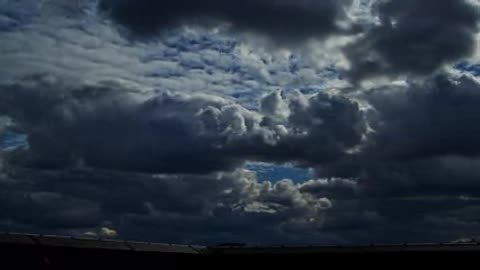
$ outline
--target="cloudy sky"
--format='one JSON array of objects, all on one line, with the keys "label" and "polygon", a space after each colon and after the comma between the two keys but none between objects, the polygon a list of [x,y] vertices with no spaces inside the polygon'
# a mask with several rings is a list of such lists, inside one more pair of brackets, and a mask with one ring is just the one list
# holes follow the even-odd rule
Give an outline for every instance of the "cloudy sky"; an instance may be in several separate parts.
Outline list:
[{"label": "cloudy sky", "polygon": [[106,237],[188,244],[212,244],[236,242],[261,245],[280,244],[348,244],[426,242],[446,242],[464,238],[480,238],[480,78],[480,0],[200,0],[0,0],[0,231]]}]

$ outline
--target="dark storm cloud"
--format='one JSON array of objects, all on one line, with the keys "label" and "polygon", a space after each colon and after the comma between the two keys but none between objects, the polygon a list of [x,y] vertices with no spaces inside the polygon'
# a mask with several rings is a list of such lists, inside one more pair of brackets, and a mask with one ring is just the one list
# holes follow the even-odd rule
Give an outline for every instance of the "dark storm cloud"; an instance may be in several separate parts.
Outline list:
[{"label": "dark storm cloud", "polygon": [[165,94],[145,101],[137,100],[135,96],[113,87],[88,87],[76,89],[70,89],[63,85],[34,78],[30,82],[11,85],[2,89],[4,97],[1,102],[2,113],[9,114],[22,130],[29,135],[28,139],[31,147],[26,161],[28,166],[48,168],[63,168],[79,162],[96,167],[146,172],[201,172],[217,170],[229,170],[238,160],[221,159],[219,152],[214,145],[219,138],[213,138],[209,135],[199,136],[200,123],[196,121],[196,113],[203,107],[228,105],[222,100],[211,100],[207,98]]},{"label": "dark storm cloud", "polygon": [[[36,75],[21,80],[0,84],[0,116],[6,116],[13,121],[7,125],[0,122],[0,130],[28,136],[29,147],[0,152],[0,230],[22,230],[45,233],[93,232],[103,227],[115,229],[124,238],[181,243],[247,242],[264,244],[315,243],[346,243],[442,241],[475,236],[480,229],[478,202],[480,198],[480,108],[480,84],[472,77],[454,77],[444,74],[429,78],[444,65],[470,55],[474,51],[478,12],[466,0],[379,1],[375,8],[381,22],[345,50],[352,64],[350,78],[355,81],[377,76],[411,75],[407,86],[388,86],[357,95],[375,109],[367,113],[352,98],[320,92],[313,95],[273,92],[260,99],[258,110],[248,109],[229,99],[207,94],[159,91],[148,94],[111,83],[72,86],[54,76]],[[116,1],[100,0],[100,9],[138,37],[149,38],[165,29],[185,23],[231,22],[234,31],[261,33],[281,42],[300,42],[312,37],[322,37],[344,31],[335,23],[345,15],[342,9],[349,1],[210,1]],[[288,180],[259,183],[251,172],[240,169],[248,161],[283,163],[315,168],[320,179],[295,184]],[[53,10],[71,18],[81,6],[60,1],[51,1]],[[7,24],[0,23],[0,29],[13,30],[24,22],[8,15]],[[186,56],[181,65],[200,67]],[[170,47],[185,46],[171,40]]]},{"label": "dark storm cloud", "polygon": [[134,35],[149,36],[169,26],[173,26],[186,22],[193,22],[202,24],[214,21],[230,22],[235,30],[255,32],[268,35],[279,41],[304,40],[313,36],[321,36],[342,31],[336,21],[345,18],[344,7],[349,4],[351,0],[324,0],[320,1],[312,0],[293,1],[287,0],[247,0],[239,1],[217,0],[197,1],[187,0],[165,1],[143,0],[139,1],[127,0],[101,0],[99,4],[100,9],[110,15],[116,21],[130,29]]},{"label": "dark storm cloud", "polygon": [[154,173],[207,173],[217,171],[229,171],[239,167],[247,160],[270,161],[291,161],[303,164],[317,164],[335,160],[360,143],[366,130],[365,120],[358,104],[346,98],[320,94],[310,97],[299,95],[288,99],[280,97],[283,112],[257,112],[248,110],[227,99],[201,94],[174,94],[166,92],[152,97],[146,97],[113,85],[71,88],[47,76],[34,77],[0,88],[4,97],[0,102],[0,112],[12,118],[20,132],[28,134],[29,149],[25,154],[12,157],[18,163],[31,167],[57,169],[79,164],[88,167]]},{"label": "dark storm cloud", "polygon": [[465,200],[458,197],[424,197],[370,198],[366,197],[352,200],[338,200],[333,202],[334,206],[328,210],[322,232],[342,235],[345,239],[352,239],[356,243],[371,244],[372,242],[390,244],[413,243],[446,243],[461,238],[479,238],[478,230],[480,226],[478,219],[478,200]]},{"label": "dark storm cloud", "polygon": [[[300,43],[314,37],[324,37],[330,34],[345,34],[364,33],[361,38],[344,48],[345,54],[350,61],[352,67],[347,72],[348,78],[355,82],[371,77],[382,76],[413,75],[428,75],[447,64],[453,63],[472,54],[477,46],[475,36],[478,31],[478,23],[480,16],[477,6],[465,0],[446,0],[442,1],[430,0],[419,1],[413,0],[380,0],[373,5],[374,14],[379,17],[379,24],[359,26],[345,14],[352,1],[314,0],[299,1],[279,0],[249,0],[232,3],[224,0],[192,1],[188,0],[172,1],[155,1],[149,0],[137,1],[123,0],[119,1],[103,0],[99,3],[100,10],[128,29],[133,36],[146,38],[154,36],[162,30],[185,23],[204,24],[221,21],[230,23],[235,31],[254,32],[266,35],[281,43],[292,42]],[[339,21],[348,22],[342,25]]]},{"label": "dark storm cloud", "polygon": [[[408,86],[397,86],[383,87],[366,93],[364,98],[374,107],[374,111],[368,114],[368,122],[373,130],[362,150],[337,162],[317,166],[318,177],[336,176],[355,180],[354,190],[343,183],[332,197],[333,207],[328,211],[323,231],[336,231],[347,238],[366,243],[372,239],[388,243],[434,241],[447,241],[464,237],[478,237],[477,231],[480,225],[476,216],[480,185],[480,146],[477,139],[480,135],[478,127],[480,84],[473,78],[468,76],[454,77],[445,73],[422,81],[410,82]],[[322,195],[326,190],[320,189]]]},{"label": "dark storm cloud", "polygon": [[349,160],[344,160],[333,165],[319,168],[319,176],[332,175],[336,175],[340,177],[350,177],[358,179],[359,189],[362,195],[377,197],[428,196],[480,196],[479,192],[480,182],[478,181],[480,174],[478,167],[480,164],[480,160],[476,158],[466,158],[451,156],[398,161],[385,160],[378,157],[364,156],[360,156],[355,159]]},{"label": "dark storm cloud", "polygon": [[125,238],[191,243],[242,242],[270,244],[274,243],[345,242],[339,236],[320,231],[324,218],[324,211],[332,206],[329,197],[354,187],[354,183],[342,184],[342,180],[314,181],[299,185],[287,180],[273,184],[269,182],[259,183],[251,172],[236,169],[248,160],[289,161],[305,164],[326,162],[345,155],[347,150],[359,143],[365,128],[364,118],[356,103],[344,98],[320,94],[309,97],[299,94],[287,98],[275,92],[265,97],[261,112],[248,110],[229,100],[209,95],[165,92],[151,97],[114,85],[71,87],[51,76],[39,75],[1,86],[0,113],[11,118],[12,124],[7,128],[28,135],[29,148],[4,153],[6,165],[0,177],[2,210],[0,217],[0,227],[10,231],[20,228],[43,233],[93,231],[107,224]]},{"label": "dark storm cloud", "polygon": [[74,169],[59,171],[26,170],[21,168],[11,168],[8,173],[9,181],[0,181],[1,190],[0,195],[1,206],[0,229],[17,228],[27,226],[34,232],[53,232],[67,229],[86,232],[108,224],[119,233],[122,238],[181,243],[211,243],[235,241],[266,244],[275,242],[292,241],[325,241],[328,236],[317,232],[322,223],[324,211],[332,206],[329,200],[309,193],[300,191],[300,187],[289,181],[283,181],[276,184],[257,182],[252,172],[244,171],[205,175],[146,175],[84,169]]},{"label": "dark storm cloud", "polygon": [[320,165],[318,171],[320,175],[358,178],[361,186],[366,192],[382,196],[425,195],[456,195],[469,194],[477,197],[480,185],[478,168],[480,153],[480,130],[477,124],[480,120],[480,85],[474,78],[466,76],[456,78],[442,74],[421,82],[412,82],[409,86],[385,87],[366,93],[365,97],[375,109],[368,116],[370,125],[374,132],[369,135],[368,142],[361,151],[329,166]]},{"label": "dark storm cloud", "polygon": [[480,123],[480,85],[473,77],[463,76],[457,79],[450,78],[444,74],[421,82],[414,83],[407,89],[379,89],[369,93],[368,99],[378,112],[379,122],[373,124],[372,128],[378,131],[374,137],[375,143],[375,154],[391,159],[414,159],[453,155],[472,157],[480,155],[480,126],[476,123]]},{"label": "dark storm cloud", "polygon": [[478,29],[479,12],[476,6],[464,0],[424,0],[420,1],[414,0],[381,0],[375,5],[375,9],[380,19],[381,24],[372,28],[359,41],[355,42],[346,49],[346,53],[352,65],[349,76],[354,80],[360,80],[372,76],[393,76],[401,74],[414,75],[428,75],[444,65],[468,56],[472,54],[476,46],[475,35]]},{"label": "dark storm cloud", "polygon": [[[477,213],[473,206],[478,195],[480,162],[474,138],[479,132],[476,127],[478,83],[470,77],[452,78],[445,74],[423,82],[414,82],[407,86],[373,90],[362,95],[376,110],[365,116],[356,103],[344,97],[324,94],[284,96],[276,91],[263,98],[258,112],[246,109],[231,101],[211,95],[162,93],[149,97],[113,85],[70,87],[50,76],[36,76],[2,87],[1,112],[13,120],[15,131],[29,134],[30,149],[4,153],[7,167],[0,174],[1,202],[0,229],[27,228],[31,231],[56,232],[64,230],[93,231],[107,224],[125,238],[187,243],[241,242],[270,244],[301,243],[354,243],[436,240],[446,241],[474,234],[480,225],[465,213]],[[289,162],[316,167],[318,175],[327,179],[295,184],[289,181],[259,183],[251,173],[241,170],[219,173],[237,168],[246,160]],[[363,143],[367,121],[374,130]],[[347,151],[361,145],[356,151]]]}]

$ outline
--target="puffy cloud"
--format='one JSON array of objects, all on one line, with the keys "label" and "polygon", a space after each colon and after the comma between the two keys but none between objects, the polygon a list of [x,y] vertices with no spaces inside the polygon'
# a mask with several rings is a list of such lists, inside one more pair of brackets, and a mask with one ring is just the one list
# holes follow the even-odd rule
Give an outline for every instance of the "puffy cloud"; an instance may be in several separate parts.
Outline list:
[{"label": "puffy cloud", "polygon": [[[250,141],[240,140],[244,144],[238,149],[250,160],[273,162],[292,162],[298,165],[306,166],[330,162],[348,154],[350,150],[362,144],[364,136],[367,131],[367,127],[363,113],[360,108],[359,104],[346,97],[322,93],[318,93],[310,96],[297,93],[290,96],[287,101],[281,101],[279,94],[275,93],[266,96],[261,105],[266,113],[262,120],[262,125],[274,130],[281,135],[278,139],[269,144],[260,144]],[[282,121],[271,113],[278,114],[279,108],[273,107],[280,107],[281,113],[288,116],[286,121]],[[288,103],[288,110],[284,107],[284,102]],[[230,152],[233,148],[228,148]]]},{"label": "puffy cloud", "polygon": [[290,113],[287,102],[282,98],[281,93],[280,91],[275,91],[263,97],[262,101],[261,99],[260,109],[262,113],[273,118],[274,119],[278,119],[281,121],[282,119],[286,119],[289,115]]},{"label": "puffy cloud", "polygon": [[[202,123],[197,115],[202,108],[215,107],[220,109],[233,104],[222,99],[199,95],[195,96],[177,95],[167,93],[144,101],[139,97],[114,88],[88,87],[70,91],[57,84],[38,84],[34,83],[34,87],[13,85],[2,90],[7,98],[2,99],[2,112],[12,116],[19,127],[24,128],[24,132],[28,134],[31,147],[29,157],[33,162],[32,166],[49,167],[62,167],[81,162],[88,166],[125,170],[160,172],[174,172],[180,170],[203,171],[230,169],[237,162],[227,157],[223,160],[219,158],[222,152],[216,145],[221,143],[229,135],[213,137],[209,130],[202,130]],[[225,124],[224,129],[231,134],[242,133],[244,126]],[[227,117],[235,111],[234,107],[225,113]],[[197,168],[183,165],[188,164],[198,164]],[[26,104],[35,100],[36,105],[30,106]]]},{"label": "puffy cloud", "polygon": [[228,99],[202,94],[187,94],[163,92],[153,96],[148,96],[110,84],[95,86],[71,87],[52,76],[36,76],[15,83],[3,85],[1,90],[4,97],[0,102],[0,113],[10,116],[19,129],[28,136],[29,149],[22,155],[17,155],[17,161],[27,166],[46,168],[63,168],[80,163],[87,167],[157,173],[203,173],[232,170],[240,166],[246,161],[290,161],[302,164],[314,164],[331,161],[344,155],[351,149],[362,143],[362,138],[366,130],[365,120],[358,104],[345,97],[317,94],[309,97],[299,94],[284,99],[278,94],[268,95],[262,102],[262,112],[249,110]]},{"label": "puffy cloud", "polygon": [[347,0],[335,1],[331,0],[319,1],[297,1],[281,0],[277,1],[263,0],[249,0],[233,3],[223,0],[211,0],[199,2],[187,0],[158,2],[149,0],[135,1],[124,0],[120,1],[101,0],[99,4],[100,9],[110,15],[116,21],[130,29],[134,36],[150,36],[167,27],[189,22],[208,24],[216,21],[220,21],[230,24],[235,30],[255,32],[268,35],[281,42],[304,40],[316,36],[321,36],[346,30],[341,27],[339,21],[347,19],[344,10],[352,1]]},{"label": "puffy cloud", "polygon": [[[106,235],[179,243],[247,242],[252,243],[349,243],[424,241],[445,241],[474,236],[480,227],[478,222],[479,170],[478,120],[479,84],[475,78],[441,73],[442,67],[470,55],[476,44],[478,5],[472,1],[355,0],[351,1],[245,1],[238,3],[217,0],[198,3],[187,1],[99,1],[41,1],[0,1],[0,62],[0,116],[0,148],[0,229],[52,233]],[[296,184],[289,180],[258,182],[253,172],[240,169],[251,161],[285,163],[300,167],[313,167],[319,179]],[[249,33],[245,44],[221,29],[182,28],[175,34],[172,26],[187,23],[219,26],[218,22],[229,24],[235,35]],[[98,7],[138,38],[132,43],[97,14]],[[349,88],[349,84],[369,78],[370,90]],[[296,44],[288,49],[265,47],[261,35],[282,46]],[[11,147],[21,136],[27,136],[29,147]],[[352,91],[329,90],[333,87],[347,88]],[[403,80],[391,83],[390,78],[398,76]],[[354,21],[363,26],[352,31]],[[348,70],[347,81],[340,70]]]},{"label": "puffy cloud", "polygon": [[[368,136],[367,142],[359,151],[333,162],[316,167],[317,177],[340,177],[354,180],[343,180],[329,184],[335,192],[331,197],[334,206],[327,212],[323,232],[337,232],[348,239],[354,239],[358,242],[367,243],[373,239],[378,242],[395,243],[407,241],[415,242],[428,241],[448,241],[462,237],[475,237],[480,224],[468,215],[476,212],[475,207],[479,194],[479,150],[476,138],[480,135],[477,125],[479,84],[475,78],[468,76],[454,76],[450,74],[441,74],[425,80],[412,80],[403,85],[394,85],[382,87],[363,93],[363,98],[369,102],[372,107],[367,114],[368,123],[372,131]],[[322,182],[303,186],[315,193],[315,186],[328,184],[322,179]],[[317,194],[328,196],[329,189],[321,187]]]},{"label": "puffy cloud", "polygon": [[404,74],[411,75],[427,75],[447,64],[457,61],[474,53],[476,46],[476,36],[479,17],[478,7],[465,0],[446,0],[441,2],[433,0],[418,1],[414,0],[399,1],[393,0],[380,0],[374,6],[380,20],[379,24],[370,29],[362,38],[347,47],[346,53],[351,62],[350,77],[354,80],[359,80],[374,76],[395,76]]},{"label": "puffy cloud", "polygon": [[480,153],[477,139],[480,134],[476,124],[480,113],[478,109],[480,85],[475,78],[467,76],[454,77],[447,74],[441,74],[424,81],[412,81],[402,86],[381,87],[362,94],[373,108],[367,113],[369,127],[373,131],[369,133],[367,142],[360,151],[325,166],[318,166],[317,171],[320,176],[335,176],[358,179],[363,191],[382,196],[423,195],[450,195],[475,194],[479,186],[476,167]]},{"label": "puffy cloud", "polygon": [[[98,17],[94,9],[77,10],[82,16],[66,16],[60,11],[49,14],[43,7],[40,16],[24,27],[8,31],[1,31],[0,61],[5,64],[0,67],[0,81],[13,81],[39,73],[52,74],[67,81],[92,84],[97,84],[106,81],[115,81],[127,87],[148,91],[155,89],[167,89],[174,92],[192,91],[232,96],[244,105],[251,107],[261,96],[274,90],[295,88],[304,89],[326,89],[333,85],[342,87],[346,82],[339,80],[337,73],[331,70],[341,55],[339,46],[332,43],[328,49],[322,49],[320,41],[312,44],[307,51],[317,51],[310,61],[304,61],[304,50],[302,46],[291,51],[270,50],[249,42],[245,44],[240,42],[234,37],[212,31],[185,27],[175,31],[170,31],[158,39],[148,42],[130,42],[113,29],[111,25]],[[50,5],[60,1],[49,1]],[[81,0],[86,3],[91,0]]]},{"label": "puffy cloud", "polygon": [[350,199],[355,198],[358,192],[358,185],[357,181],[351,179],[334,178],[328,179],[310,180],[303,183],[300,190],[307,193],[314,194],[319,197],[325,197],[330,198],[334,200],[341,199]]},{"label": "puffy cloud", "polygon": [[297,243],[342,241],[338,235],[320,232],[327,210],[333,206],[330,197],[343,187],[320,180],[297,185],[289,180],[259,183],[253,172],[237,169],[249,160],[272,161],[289,161],[300,164],[317,164],[332,161],[347,154],[348,150],[360,143],[365,129],[364,118],[358,104],[345,97],[322,94],[313,95],[273,93],[262,99],[259,111],[247,109],[226,98],[197,93],[193,94],[162,92],[146,94],[111,83],[73,87],[55,76],[37,75],[1,86],[0,114],[8,116],[12,120],[9,128],[28,135],[29,147],[7,153],[8,168],[2,182],[0,227],[40,232],[87,232],[111,223],[122,237],[150,240],[192,243],[211,243],[229,241],[272,243]]},{"label": "puffy cloud", "polygon": [[[0,227],[9,229],[7,223],[16,228],[28,225],[33,232],[55,232],[63,230],[95,231],[107,224],[124,238],[183,243],[209,243],[234,241],[267,243],[280,242],[286,240],[308,242],[309,240],[322,241],[326,236],[317,231],[322,225],[324,217],[323,213],[333,205],[329,199],[302,190],[302,185],[298,185],[286,180],[273,184],[269,182],[258,183],[252,171],[240,170],[230,173],[216,173],[208,175],[159,175],[133,174],[87,169],[74,169],[59,171],[44,171],[19,168],[12,168],[9,173],[14,182],[0,182],[3,191],[0,195],[2,209],[0,219],[5,224]],[[109,238],[114,233],[109,230],[100,230],[108,233]],[[259,234],[249,232],[264,232]]]}]

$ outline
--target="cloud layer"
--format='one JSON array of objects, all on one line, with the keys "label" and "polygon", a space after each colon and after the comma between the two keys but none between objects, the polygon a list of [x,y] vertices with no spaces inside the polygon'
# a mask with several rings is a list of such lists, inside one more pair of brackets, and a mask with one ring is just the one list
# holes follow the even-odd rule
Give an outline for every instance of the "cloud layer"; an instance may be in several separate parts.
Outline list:
[{"label": "cloud layer", "polygon": [[[360,104],[345,96],[319,94],[309,95],[295,94],[284,96],[279,92],[273,92],[262,99],[257,110],[249,110],[227,99],[203,94],[174,94],[167,92],[148,97],[115,85],[72,87],[52,77],[38,76],[3,86],[2,113],[12,117],[14,131],[29,133],[29,149],[7,153],[8,169],[3,173],[5,226],[33,228],[41,231],[62,230],[86,231],[114,224],[120,235],[145,239],[149,235],[163,241],[204,242],[234,240],[253,241],[257,234],[235,229],[234,224],[241,223],[263,235],[261,243],[275,243],[276,239],[305,244],[310,239],[303,233],[315,234],[317,243],[368,242],[369,235],[384,242],[414,238],[404,226],[393,226],[394,220],[408,220],[423,240],[448,239],[463,231],[442,232],[445,214],[455,222],[467,222],[464,211],[473,211],[479,185],[477,178],[478,153],[474,138],[480,135],[475,123],[478,82],[470,76],[454,77],[444,74],[426,81],[363,92],[359,98],[369,102],[374,110],[360,110]],[[319,178],[299,185],[286,180],[275,184],[268,182],[259,183],[252,173],[239,169],[245,161],[284,162],[315,167]],[[189,225],[176,233],[158,228],[159,224],[168,228],[181,221]],[[379,234],[386,225],[397,231],[396,237]],[[409,220],[406,212],[408,207],[415,207],[418,220]],[[442,203],[452,203],[443,213],[434,209]],[[426,235],[426,224],[440,228]],[[196,226],[206,226],[214,231],[198,231]],[[474,222],[465,232],[472,232],[478,226]],[[56,189],[61,180],[66,190]],[[27,104],[49,104],[38,108]],[[109,197],[100,191],[105,188]],[[422,208],[416,204],[428,204]]]},{"label": "cloud layer", "polygon": [[351,1],[335,1],[331,0],[319,1],[312,0],[302,1],[277,0],[273,1],[267,0],[248,0],[234,3],[223,0],[193,1],[187,0],[158,2],[149,0],[135,1],[125,0],[119,1],[101,0],[99,4],[100,9],[111,16],[116,21],[130,29],[134,35],[147,36],[158,34],[159,30],[185,23],[208,24],[220,21],[231,25],[235,30],[255,32],[268,35],[279,41],[295,41],[304,40],[313,36],[321,36],[342,31],[338,23],[341,19],[345,19],[344,7]]},{"label": "cloud layer", "polygon": [[[253,172],[241,170],[230,173],[216,173],[205,175],[191,175],[185,174],[163,175],[130,174],[86,169],[62,170],[64,171],[12,169],[9,173],[10,178],[1,180],[2,191],[0,194],[2,228],[29,228],[38,232],[56,232],[60,231],[81,233],[105,226],[112,226],[122,236],[130,238],[168,242],[213,244],[225,241],[255,242],[264,244],[279,243],[287,239],[293,241],[306,243],[313,237],[320,241],[327,241],[328,235],[315,231],[322,225],[324,213],[331,205],[330,199],[301,190],[311,184],[296,185],[286,180],[273,184],[269,182],[258,183]],[[289,235],[289,231],[305,231],[300,235],[296,234]]]},{"label": "cloud layer", "polygon": [[480,15],[478,8],[470,2],[454,0],[437,1],[431,0],[419,1],[411,0],[401,1],[381,0],[376,3],[375,8],[379,18],[380,24],[372,28],[359,40],[347,48],[346,52],[352,63],[352,69],[349,73],[353,80],[357,80],[367,78],[371,76],[393,76],[401,74],[405,74],[417,76],[430,74],[446,64],[451,63],[472,55],[476,48],[476,36]]},{"label": "cloud layer", "polygon": [[[442,241],[479,236],[480,170],[479,117],[480,83],[474,75],[478,28],[478,0],[417,1],[401,0],[307,1],[266,0],[234,2],[215,0],[201,1],[111,1],[107,0],[45,1],[0,1],[0,72],[0,230],[81,235],[109,235],[123,238],[182,243],[245,242],[255,244],[329,244],[348,243]],[[258,180],[250,162],[311,169],[313,179],[303,182]],[[465,58],[471,70],[463,70]]]},{"label": "cloud layer", "polygon": [[15,119],[16,128],[29,135],[29,152],[25,161],[27,166],[46,168],[64,168],[80,162],[89,167],[155,173],[205,173],[234,170],[247,161],[293,161],[300,164],[316,164],[335,160],[360,144],[366,131],[366,125],[358,104],[346,98],[321,94],[307,96],[297,93],[285,99],[279,92],[270,93],[262,99],[260,112],[249,110],[230,100],[205,94],[175,94],[167,92],[151,96],[140,95],[116,85],[75,87],[71,88],[66,84],[51,77],[36,76],[17,83],[1,86],[4,97],[0,102],[0,112]]}]

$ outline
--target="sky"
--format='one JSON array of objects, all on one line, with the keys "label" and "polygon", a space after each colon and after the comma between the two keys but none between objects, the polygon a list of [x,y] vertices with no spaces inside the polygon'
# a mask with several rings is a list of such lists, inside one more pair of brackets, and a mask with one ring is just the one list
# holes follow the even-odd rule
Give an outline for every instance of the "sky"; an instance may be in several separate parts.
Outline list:
[{"label": "sky", "polygon": [[247,0],[234,2],[225,0],[135,0],[0,0],[0,231],[99,237],[183,244],[244,243],[258,245],[314,245],[422,242],[446,242],[468,238],[480,238],[480,173],[480,0]]}]

